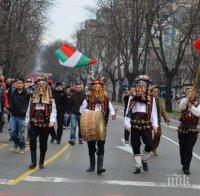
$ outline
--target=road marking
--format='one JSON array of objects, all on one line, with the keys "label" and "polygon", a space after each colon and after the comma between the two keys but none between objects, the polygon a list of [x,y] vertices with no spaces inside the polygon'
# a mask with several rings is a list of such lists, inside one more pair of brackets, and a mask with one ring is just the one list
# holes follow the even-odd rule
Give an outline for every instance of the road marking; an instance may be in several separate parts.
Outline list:
[{"label": "road marking", "polygon": [[67,154],[65,158],[64,159],[64,168],[66,166],[71,153],[72,149],[73,148],[69,148],[67,152]]},{"label": "road marking", "polygon": [[2,149],[8,146],[8,144],[0,144],[0,149]]},{"label": "road marking", "polygon": [[10,180],[6,179],[0,179],[0,185],[8,185],[8,184]]},{"label": "road marking", "polygon": [[178,188],[189,189],[200,190],[200,185],[191,184],[187,185],[183,185],[173,186],[168,183],[156,182],[150,182],[134,181],[108,180],[97,180],[99,181],[84,179],[73,179],[69,178],[53,177],[43,177],[31,176],[27,176],[25,179],[26,182],[40,182],[59,183],[63,183],[76,184],[93,183],[91,184],[112,185],[125,186],[144,187],[165,188]]},{"label": "road marking", "polygon": [[[15,185],[23,181],[24,181],[24,179],[28,176],[32,175],[34,173],[39,170],[38,166],[37,168],[30,170],[28,170],[24,173],[19,176],[15,179],[10,180],[8,184],[11,185]],[[70,146],[70,144],[66,144],[60,151],[55,154],[50,158],[44,162],[45,167],[46,166],[53,162],[54,161],[66,151]]]},{"label": "road marking", "polygon": [[[126,186],[143,187],[147,187],[162,188],[187,189],[200,190],[200,185],[193,184],[185,185],[181,185],[175,186],[168,184],[170,183],[155,182],[151,182],[133,181],[115,180],[97,180],[99,181],[84,179],[73,179],[69,178],[53,177],[44,177],[30,176],[26,176],[24,180],[26,182],[40,182],[57,183],[61,183],[78,184],[82,184],[86,183],[93,184],[109,185]],[[7,179],[0,179],[0,185],[10,185],[9,180]]]},{"label": "road marking", "polygon": [[[171,142],[177,146],[179,146],[179,144],[175,141],[168,137],[164,135],[162,135],[163,138]],[[116,146],[119,148],[130,153],[131,153],[131,151],[129,147],[125,146]],[[176,130],[177,130],[178,127],[165,125],[164,123],[161,124],[165,126],[165,128],[170,128]],[[200,160],[200,156],[195,153],[193,153],[193,156],[199,160]],[[124,118],[120,116],[116,116],[119,118],[124,119]]]},{"label": "road marking", "polygon": [[[118,148],[129,153],[133,154],[132,148],[129,144],[125,144],[124,141],[124,139],[121,139],[121,140],[124,145],[125,146],[115,146]],[[179,144],[175,141],[168,137],[164,135],[161,136],[166,140],[171,142],[177,146],[179,147]],[[200,160],[200,156],[195,153],[193,153],[193,155],[196,159]]]},{"label": "road marking", "polygon": [[122,138],[121,140],[124,146],[115,146],[118,148],[127,152],[131,154],[133,154],[133,152],[132,148],[129,144],[125,144],[125,140]]},{"label": "road marking", "polygon": [[[166,136],[162,135],[163,138],[171,142],[177,146],[179,146],[179,144],[177,142]],[[199,160],[200,160],[200,156],[195,153],[193,153],[193,156]]]}]

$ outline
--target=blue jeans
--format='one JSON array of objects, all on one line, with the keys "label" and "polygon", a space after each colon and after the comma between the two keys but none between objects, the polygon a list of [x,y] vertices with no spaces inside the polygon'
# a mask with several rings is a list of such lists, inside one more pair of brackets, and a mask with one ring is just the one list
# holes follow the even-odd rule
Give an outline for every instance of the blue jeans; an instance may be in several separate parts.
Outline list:
[{"label": "blue jeans", "polygon": [[24,123],[25,117],[19,117],[11,116],[11,117],[10,121],[12,130],[11,135],[13,137],[11,137],[13,141],[15,146],[21,148],[25,148],[25,140],[24,131],[25,133],[24,128],[25,130]]},{"label": "blue jeans", "polygon": [[[74,140],[75,142],[76,138],[76,129],[77,125],[80,126],[80,115],[72,114],[71,117],[71,129],[70,140]],[[80,130],[79,131],[80,133]]]},{"label": "blue jeans", "polygon": [[66,114],[65,112],[64,117],[64,125],[65,127],[69,126],[69,122],[67,122],[71,119],[70,118],[69,114]]}]

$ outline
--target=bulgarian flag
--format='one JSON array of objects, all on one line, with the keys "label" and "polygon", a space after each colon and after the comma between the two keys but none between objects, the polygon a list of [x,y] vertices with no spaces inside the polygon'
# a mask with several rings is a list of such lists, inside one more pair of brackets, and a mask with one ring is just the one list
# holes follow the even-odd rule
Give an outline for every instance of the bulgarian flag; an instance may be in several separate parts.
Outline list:
[{"label": "bulgarian flag", "polygon": [[70,46],[71,45],[66,44],[62,44],[59,49],[56,50],[54,54],[58,59],[61,65],[63,65],[70,68],[75,68],[82,67],[90,65],[93,65],[97,63],[96,59],[92,59],[88,57],[82,53],[75,49]]}]

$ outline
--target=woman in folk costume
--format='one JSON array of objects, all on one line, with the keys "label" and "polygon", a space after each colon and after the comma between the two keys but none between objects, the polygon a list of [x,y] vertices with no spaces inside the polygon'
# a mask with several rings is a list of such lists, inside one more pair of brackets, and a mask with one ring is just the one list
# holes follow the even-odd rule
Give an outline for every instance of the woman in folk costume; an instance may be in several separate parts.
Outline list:
[{"label": "woman in folk costume", "polygon": [[[131,131],[131,142],[134,155],[133,159],[134,159],[135,164],[136,168],[134,174],[138,174],[142,171],[140,170],[143,166],[144,171],[148,172],[148,169],[147,160],[150,159],[150,153],[152,150],[152,129],[155,134],[157,132],[158,124],[158,118],[157,109],[156,105],[155,98],[149,94],[149,86],[151,81],[150,81],[149,77],[145,75],[142,75],[137,77],[135,81],[136,85],[136,94],[129,99],[129,101],[124,122],[127,129]],[[145,146],[142,156],[140,150],[141,142],[141,138]]]},{"label": "woman in folk costume", "polygon": [[41,75],[37,80],[36,88],[30,100],[30,101],[26,116],[26,121],[25,119],[26,125],[30,125],[29,132],[30,141],[31,161],[31,165],[28,167],[31,169],[35,168],[37,164],[37,139],[39,136],[40,148],[40,153],[39,168],[42,169],[44,168],[44,161],[47,148],[47,142],[50,130],[55,124],[56,120],[56,109],[55,102],[52,97],[52,93],[50,88],[45,77]]},{"label": "woman in folk costume", "polygon": [[[84,112],[93,111],[100,111],[103,115],[104,120],[105,122],[104,126],[107,126],[109,116],[109,114],[113,120],[116,116],[115,111],[109,99],[106,95],[105,93],[104,84],[103,80],[93,80],[91,84],[90,92],[87,97],[83,102],[80,108],[80,113],[82,113],[82,117]],[[97,162],[97,174],[99,175],[106,171],[103,167],[104,152],[105,138],[102,140],[103,141],[90,138],[90,139],[87,140],[88,150],[89,150],[90,166],[87,170],[87,172],[91,172],[95,170],[95,164],[96,160],[95,156],[95,152],[97,152],[97,157],[98,155]],[[97,144],[97,148],[96,150],[96,146]]]},{"label": "woman in folk costume", "polygon": [[182,170],[184,174],[189,175],[190,173],[190,164],[192,159],[193,147],[194,147],[197,140],[197,137],[199,132],[198,123],[200,116],[200,105],[198,96],[197,91],[195,88],[189,88],[186,93],[186,97],[181,99],[179,103],[179,108],[181,111],[181,116],[179,121],[181,122],[181,123],[178,128],[178,135],[180,151],[180,155],[182,167]]}]

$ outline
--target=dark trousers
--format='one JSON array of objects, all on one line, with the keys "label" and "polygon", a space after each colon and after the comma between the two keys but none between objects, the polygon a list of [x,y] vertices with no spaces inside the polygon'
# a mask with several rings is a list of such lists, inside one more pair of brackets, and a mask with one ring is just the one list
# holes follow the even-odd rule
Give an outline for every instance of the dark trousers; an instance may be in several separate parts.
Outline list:
[{"label": "dark trousers", "polygon": [[[96,151],[98,156],[104,155],[104,149],[105,141],[88,141],[87,143],[89,152],[89,156],[93,156],[95,153]],[[96,146],[97,144],[97,148],[96,150]]]},{"label": "dark trousers", "polygon": [[56,138],[58,142],[60,142],[62,137],[63,132],[64,118],[64,112],[62,111],[57,111],[57,137]]},{"label": "dark trousers", "polygon": [[54,127],[50,127],[49,130],[50,132],[50,136],[54,139],[58,138],[57,137],[56,135],[55,128]]},{"label": "dark trousers", "polygon": [[129,131],[126,129],[124,129],[124,137],[125,141],[129,141],[130,131]]},{"label": "dark trousers", "polygon": [[145,145],[144,151],[148,153],[152,151],[152,133],[151,129],[141,130],[135,129],[131,129],[131,141],[133,152],[136,155],[140,154],[141,138],[142,140]]},{"label": "dark trousers", "polygon": [[184,168],[189,170],[191,161],[192,160],[192,156],[193,148],[197,140],[198,133],[196,132],[189,132],[187,133],[178,133],[179,145],[180,149],[180,153],[181,163]]},{"label": "dark trousers", "polygon": [[3,132],[3,126],[5,122],[4,117],[4,111],[1,111],[0,114],[0,132]]},{"label": "dark trousers", "polygon": [[57,140],[59,143],[61,140],[63,132],[64,118],[64,112],[60,111],[57,111],[57,133],[55,132],[55,128],[53,127],[50,128],[50,134],[52,138]]},{"label": "dark trousers", "polygon": [[40,163],[42,163],[43,164],[45,156],[45,154],[47,150],[47,144],[50,128],[48,127],[36,127],[32,125],[31,124],[29,131],[30,142],[31,158],[32,162],[36,164],[36,159],[37,143],[37,139],[39,136],[40,152]]}]

